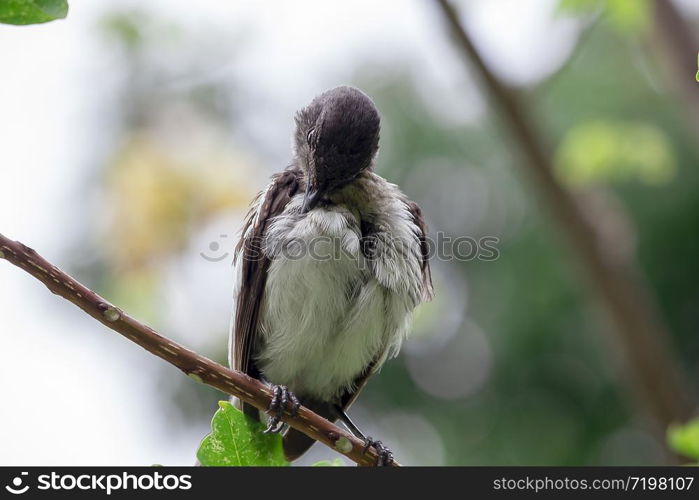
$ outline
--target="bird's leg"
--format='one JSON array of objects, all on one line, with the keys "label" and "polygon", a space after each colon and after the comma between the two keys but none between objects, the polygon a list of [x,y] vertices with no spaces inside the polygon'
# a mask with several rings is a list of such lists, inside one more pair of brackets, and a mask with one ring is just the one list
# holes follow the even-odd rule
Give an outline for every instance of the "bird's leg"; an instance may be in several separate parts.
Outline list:
[{"label": "bird's leg", "polygon": [[376,449],[378,456],[376,466],[389,466],[393,461],[393,455],[390,449],[386,447],[379,441],[366,436],[352,421],[344,410],[340,406],[336,405],[333,408],[335,414],[342,422],[349,431],[356,437],[364,441],[364,454],[372,446]]},{"label": "bird's leg", "polygon": [[289,411],[292,416],[296,415],[300,406],[300,402],[296,396],[285,386],[277,385],[273,385],[273,396],[267,411],[270,416],[265,433],[277,433],[281,431],[283,427],[281,419],[287,406],[290,406]]},{"label": "bird's leg", "polygon": [[372,446],[376,449],[378,456],[376,467],[389,466],[393,461],[393,454],[391,450],[383,445],[381,441],[377,440],[374,440],[370,437],[366,437],[364,441],[365,441],[365,445],[364,452]]},{"label": "bird's leg", "polygon": [[264,433],[275,433],[281,430],[280,420],[281,414],[279,413],[283,412],[283,406],[281,406],[282,386],[274,385],[272,389],[273,391],[273,396],[269,406],[267,412],[275,412],[268,420],[268,425]]}]

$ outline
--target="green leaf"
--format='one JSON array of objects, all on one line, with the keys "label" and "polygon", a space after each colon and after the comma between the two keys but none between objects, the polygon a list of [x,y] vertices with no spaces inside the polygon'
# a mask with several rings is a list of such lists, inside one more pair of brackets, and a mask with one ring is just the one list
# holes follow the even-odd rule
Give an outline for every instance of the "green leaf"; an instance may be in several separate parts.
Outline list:
[{"label": "green leaf", "polygon": [[68,12],[68,5],[67,0],[0,0],[0,23],[19,25],[37,24],[65,18]]},{"label": "green leaf", "polygon": [[265,426],[245,415],[226,401],[219,401],[219,408],[214,415],[211,424],[212,432],[203,439],[197,452],[197,457],[202,466],[284,466],[288,464],[284,456],[282,445],[282,437],[278,434],[263,434]]},{"label": "green leaf", "polygon": [[316,467],[341,467],[345,465],[344,461],[339,458],[337,458],[333,460],[326,460],[318,461],[311,466]]},{"label": "green leaf", "polygon": [[[697,82],[699,82],[699,70],[698,70],[696,75],[695,77]],[[697,65],[699,69],[699,53],[698,52],[697,61]]]},{"label": "green leaf", "polygon": [[684,425],[673,425],[669,427],[667,437],[669,446],[680,454],[695,460],[699,460],[699,419],[695,419]]}]

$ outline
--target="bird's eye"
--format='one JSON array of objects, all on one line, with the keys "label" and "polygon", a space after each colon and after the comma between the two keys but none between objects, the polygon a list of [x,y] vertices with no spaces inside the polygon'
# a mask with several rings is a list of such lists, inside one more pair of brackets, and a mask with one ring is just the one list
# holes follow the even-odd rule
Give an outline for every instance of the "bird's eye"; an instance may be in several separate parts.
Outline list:
[{"label": "bird's eye", "polygon": [[308,131],[307,136],[307,142],[310,143],[311,143],[315,135],[315,128],[312,128]]}]

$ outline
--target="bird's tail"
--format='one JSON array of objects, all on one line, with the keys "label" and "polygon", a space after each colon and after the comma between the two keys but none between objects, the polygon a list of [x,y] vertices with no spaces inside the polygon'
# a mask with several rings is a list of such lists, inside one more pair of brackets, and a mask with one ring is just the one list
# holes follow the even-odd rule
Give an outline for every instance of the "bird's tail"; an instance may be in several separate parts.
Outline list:
[{"label": "bird's tail", "polygon": [[300,432],[290,428],[285,434],[283,442],[284,453],[287,460],[291,462],[297,459],[305,453],[316,441]]},{"label": "bird's tail", "polygon": [[[284,435],[283,445],[285,456],[288,461],[294,461],[303,455],[316,441],[302,433],[290,427]],[[303,405],[315,412],[317,414],[333,422],[338,419],[332,409],[332,405],[325,403],[319,403],[311,401],[302,401]]]}]

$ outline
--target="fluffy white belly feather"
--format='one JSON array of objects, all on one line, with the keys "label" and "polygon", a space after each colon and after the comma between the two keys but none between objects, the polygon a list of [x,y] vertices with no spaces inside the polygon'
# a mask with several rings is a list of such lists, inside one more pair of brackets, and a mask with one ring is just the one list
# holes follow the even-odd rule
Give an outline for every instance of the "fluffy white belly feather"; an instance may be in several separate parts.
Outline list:
[{"label": "fluffy white belly feather", "polygon": [[[270,226],[267,241],[275,241],[275,254],[269,269],[261,317],[260,356],[255,360],[266,378],[273,383],[286,385],[295,393],[328,401],[352,386],[353,382],[372,361],[386,356],[393,336],[402,335],[395,320],[398,315],[405,321],[406,311],[373,276],[361,251],[359,227],[354,214],[336,207],[331,210],[317,207],[305,217],[281,216]],[[279,245],[286,244],[285,252]]]}]

